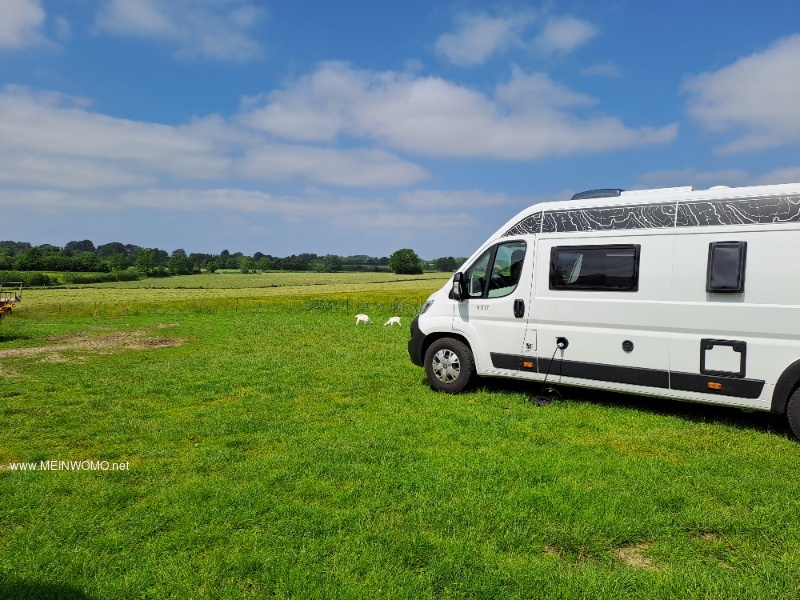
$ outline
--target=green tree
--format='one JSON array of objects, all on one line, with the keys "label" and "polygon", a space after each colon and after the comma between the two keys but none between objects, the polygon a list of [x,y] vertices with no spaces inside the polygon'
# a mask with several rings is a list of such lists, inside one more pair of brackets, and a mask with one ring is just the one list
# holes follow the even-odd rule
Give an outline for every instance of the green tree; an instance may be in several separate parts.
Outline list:
[{"label": "green tree", "polygon": [[126,269],[128,266],[128,262],[126,256],[122,253],[116,253],[109,256],[106,260],[102,261],[102,262],[106,263],[110,271],[118,271]]},{"label": "green tree", "polygon": [[459,267],[454,257],[442,257],[434,260],[433,263],[436,269],[440,271],[447,272],[454,272]]},{"label": "green tree", "polygon": [[194,266],[191,260],[187,257],[185,252],[181,250],[180,252],[176,250],[167,262],[167,267],[172,275],[187,275],[192,273],[194,269]]},{"label": "green tree", "polygon": [[341,258],[337,255],[328,254],[322,257],[321,260],[322,270],[325,272],[337,272],[342,270],[343,263]]},{"label": "green tree", "polygon": [[420,259],[412,249],[400,249],[392,254],[388,262],[389,269],[397,274],[422,274],[423,272]]},{"label": "green tree", "polygon": [[242,256],[239,261],[240,272],[244,274],[250,273],[250,272],[255,270],[255,264],[254,260],[250,257],[246,256]]},{"label": "green tree", "polygon": [[157,265],[158,257],[158,250],[153,248],[148,248],[140,251],[138,254],[135,265],[139,271],[145,274],[149,274],[154,270]]},{"label": "green tree", "polygon": [[81,241],[71,241],[66,244],[65,249],[77,252],[87,252],[96,253],[96,248],[91,240],[83,240]]}]

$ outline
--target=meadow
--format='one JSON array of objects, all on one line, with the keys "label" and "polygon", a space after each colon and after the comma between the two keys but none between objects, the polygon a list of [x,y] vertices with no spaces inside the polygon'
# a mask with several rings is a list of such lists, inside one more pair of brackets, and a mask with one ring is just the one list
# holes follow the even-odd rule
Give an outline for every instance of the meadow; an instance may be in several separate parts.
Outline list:
[{"label": "meadow", "polygon": [[[193,281],[190,277],[59,289],[25,290],[22,303],[0,328],[0,598],[678,598],[791,598],[800,595],[800,525],[797,520],[800,447],[777,417],[728,409],[563,389],[564,398],[540,407],[529,401],[530,385],[491,380],[458,397],[433,392],[407,356],[408,324],[422,301],[443,283],[444,276],[401,277],[385,274],[279,274],[282,279],[230,273]],[[355,326],[355,313],[368,312],[377,325]],[[403,317],[403,327],[381,326],[393,314]]]}]

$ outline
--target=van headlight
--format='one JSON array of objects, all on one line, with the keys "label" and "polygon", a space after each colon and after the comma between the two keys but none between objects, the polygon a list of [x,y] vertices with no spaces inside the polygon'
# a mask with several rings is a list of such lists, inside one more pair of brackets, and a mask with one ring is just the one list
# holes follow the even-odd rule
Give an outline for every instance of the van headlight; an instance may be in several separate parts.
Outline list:
[{"label": "van headlight", "polygon": [[432,299],[428,299],[422,306],[419,313],[420,315],[425,313],[432,305],[435,301]]}]

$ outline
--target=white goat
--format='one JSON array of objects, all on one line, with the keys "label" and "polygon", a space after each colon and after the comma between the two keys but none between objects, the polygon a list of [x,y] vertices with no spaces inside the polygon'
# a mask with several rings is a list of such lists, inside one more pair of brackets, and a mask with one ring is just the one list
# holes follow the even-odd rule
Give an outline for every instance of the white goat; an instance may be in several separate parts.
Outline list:
[{"label": "white goat", "polygon": [[360,324],[361,323],[368,324],[372,324],[372,322],[369,317],[365,314],[357,314],[356,317],[356,325]]},{"label": "white goat", "polygon": [[397,324],[397,325],[401,325],[401,318],[398,316],[394,316],[389,319],[384,325],[384,326]]}]

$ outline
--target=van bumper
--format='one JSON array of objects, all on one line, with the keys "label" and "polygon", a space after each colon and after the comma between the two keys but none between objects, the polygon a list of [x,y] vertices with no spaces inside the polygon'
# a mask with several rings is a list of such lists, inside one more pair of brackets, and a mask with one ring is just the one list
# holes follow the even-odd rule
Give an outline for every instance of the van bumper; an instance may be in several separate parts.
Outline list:
[{"label": "van bumper", "polygon": [[412,363],[420,367],[423,367],[423,361],[422,350],[424,341],[426,336],[420,331],[418,323],[419,315],[417,315],[412,321],[410,326],[411,334],[411,338],[408,343],[408,351]]}]

